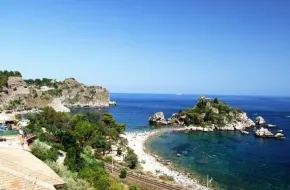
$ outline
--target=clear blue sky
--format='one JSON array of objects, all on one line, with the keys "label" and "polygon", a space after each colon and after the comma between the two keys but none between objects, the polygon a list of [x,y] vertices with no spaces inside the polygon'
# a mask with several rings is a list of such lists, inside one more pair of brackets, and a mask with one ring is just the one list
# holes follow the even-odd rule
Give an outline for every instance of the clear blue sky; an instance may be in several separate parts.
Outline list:
[{"label": "clear blue sky", "polygon": [[27,0],[2,0],[0,6],[0,69],[17,70],[21,71],[25,78],[37,78],[44,77],[61,79],[73,77],[86,84],[97,84],[106,87],[112,92],[182,93],[205,94],[290,95],[290,0],[133,0],[128,1],[98,0],[39,0],[35,1]]}]

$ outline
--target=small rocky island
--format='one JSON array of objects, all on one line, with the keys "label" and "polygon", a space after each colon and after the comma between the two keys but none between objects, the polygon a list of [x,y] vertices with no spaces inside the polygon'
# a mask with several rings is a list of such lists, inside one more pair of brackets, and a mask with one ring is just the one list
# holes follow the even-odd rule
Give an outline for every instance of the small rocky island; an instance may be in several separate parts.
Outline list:
[{"label": "small rocky island", "polygon": [[274,128],[276,125],[267,124],[264,119],[260,116],[256,118],[255,122],[247,117],[246,113],[236,108],[233,108],[224,103],[220,101],[216,98],[212,100],[208,98],[204,97],[200,97],[196,105],[189,109],[183,110],[173,114],[170,119],[166,119],[163,112],[159,112],[149,117],[149,121],[150,125],[165,126],[171,126],[182,127],[182,131],[184,131],[187,133],[197,131],[209,132],[218,131],[232,131],[237,130],[244,134],[249,134],[249,131],[255,129],[255,136],[265,138],[270,138],[285,139],[284,135],[279,131],[275,134],[267,128]]}]

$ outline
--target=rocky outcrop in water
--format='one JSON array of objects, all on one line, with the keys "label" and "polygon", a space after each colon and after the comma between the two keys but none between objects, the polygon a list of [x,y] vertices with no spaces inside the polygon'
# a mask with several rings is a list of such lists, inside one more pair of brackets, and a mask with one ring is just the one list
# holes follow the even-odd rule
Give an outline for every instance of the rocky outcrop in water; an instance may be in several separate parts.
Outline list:
[{"label": "rocky outcrop in water", "polygon": [[112,106],[117,106],[117,102],[115,101],[109,101],[109,105]]},{"label": "rocky outcrop in water", "polygon": [[158,112],[153,115],[149,117],[149,123],[152,125],[167,125],[168,123],[168,121],[166,120],[163,112]]},{"label": "rocky outcrop in water", "polygon": [[283,135],[281,132],[279,132],[274,135],[274,133],[270,131],[269,130],[269,129],[262,127],[261,128],[255,131],[255,136],[263,138],[272,138],[281,139],[285,139],[284,133]]},{"label": "rocky outcrop in water", "polygon": [[266,122],[263,117],[259,116],[258,116],[255,121],[256,124],[259,125],[265,125],[266,123]]},{"label": "rocky outcrop in water", "polygon": [[255,135],[259,137],[269,138],[270,137],[274,137],[274,134],[267,129],[262,127],[260,129],[256,130]]}]

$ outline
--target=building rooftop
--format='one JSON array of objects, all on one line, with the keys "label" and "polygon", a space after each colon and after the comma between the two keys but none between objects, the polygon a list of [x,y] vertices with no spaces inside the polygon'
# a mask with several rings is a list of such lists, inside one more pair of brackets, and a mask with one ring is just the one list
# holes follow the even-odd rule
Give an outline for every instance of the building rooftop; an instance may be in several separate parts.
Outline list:
[{"label": "building rooftop", "polygon": [[0,147],[0,188],[8,190],[30,189],[39,190],[54,190],[58,187],[64,185],[64,181],[50,168],[43,162],[30,153],[29,151],[16,148],[10,148]]}]

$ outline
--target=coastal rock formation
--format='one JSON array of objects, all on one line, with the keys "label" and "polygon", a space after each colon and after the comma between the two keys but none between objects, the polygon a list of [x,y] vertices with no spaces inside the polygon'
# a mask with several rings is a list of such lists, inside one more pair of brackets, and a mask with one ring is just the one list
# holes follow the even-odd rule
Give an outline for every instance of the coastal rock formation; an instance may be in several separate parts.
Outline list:
[{"label": "coastal rock formation", "polygon": [[108,90],[100,86],[87,86],[83,84],[78,82],[75,79],[71,78],[63,81],[61,85],[59,87],[62,91],[61,93],[64,105],[68,107],[109,107],[109,94]]},{"label": "coastal rock formation", "polygon": [[186,115],[180,115],[176,113],[174,113],[171,118],[168,119],[169,123],[169,124],[174,125],[184,125],[184,122],[186,118]]},{"label": "coastal rock formation", "polygon": [[285,139],[285,138],[284,134],[280,133],[277,133],[275,136],[276,138],[281,139]]},{"label": "coastal rock formation", "polygon": [[274,137],[274,134],[267,129],[262,127],[256,131],[255,134],[256,136],[261,137],[267,138]]},{"label": "coastal rock formation", "polygon": [[149,123],[152,125],[167,125],[168,123],[168,121],[166,120],[163,112],[158,112],[153,115],[149,117]]},{"label": "coastal rock formation", "polygon": [[229,125],[218,127],[217,126],[217,130],[230,131],[234,131],[235,129],[234,125],[232,124],[227,124]]},{"label": "coastal rock formation", "polygon": [[117,106],[117,102],[113,101],[109,101],[109,105],[112,106]]},{"label": "coastal rock formation", "polygon": [[[27,80],[23,80],[20,73],[16,75],[12,75],[13,71],[11,75],[4,74],[5,80],[0,80],[0,108],[5,109],[17,111],[30,110],[34,108],[39,108],[41,109],[49,105],[53,107],[58,111],[63,111],[67,112],[69,109],[66,107],[110,107],[110,102],[109,91],[101,86],[87,86],[83,84],[78,82],[72,78],[67,79],[63,81],[59,81],[45,78],[32,80],[32,79]],[[57,103],[53,102],[57,98]]]},{"label": "coastal rock formation", "polygon": [[26,85],[24,81],[23,81],[21,77],[9,77],[7,83],[7,87],[8,93],[12,95],[13,94],[29,94],[29,90]]},{"label": "coastal rock formation", "polygon": [[184,128],[185,131],[188,132],[200,131],[203,132],[213,132],[215,130],[214,126],[210,127],[198,127],[191,125],[189,126]]},{"label": "coastal rock formation", "polygon": [[243,130],[247,127],[245,125],[240,122],[236,122],[238,123],[234,124],[234,129],[237,130]]},{"label": "coastal rock formation", "polygon": [[255,126],[255,122],[253,120],[249,119],[245,122],[245,124],[247,128]]},{"label": "coastal rock formation", "polygon": [[266,124],[265,120],[260,116],[258,116],[255,121],[256,124],[258,125],[262,125]]},{"label": "coastal rock formation", "polygon": [[53,102],[47,105],[51,107],[56,111],[59,112],[70,112],[70,109],[64,106],[62,103],[60,99],[55,99],[52,101]]},{"label": "coastal rock formation", "polygon": [[267,129],[262,127],[260,129],[256,130],[255,135],[255,136],[263,138],[272,138],[281,139],[285,139],[284,133],[283,135],[281,132],[276,133],[275,135]]}]

